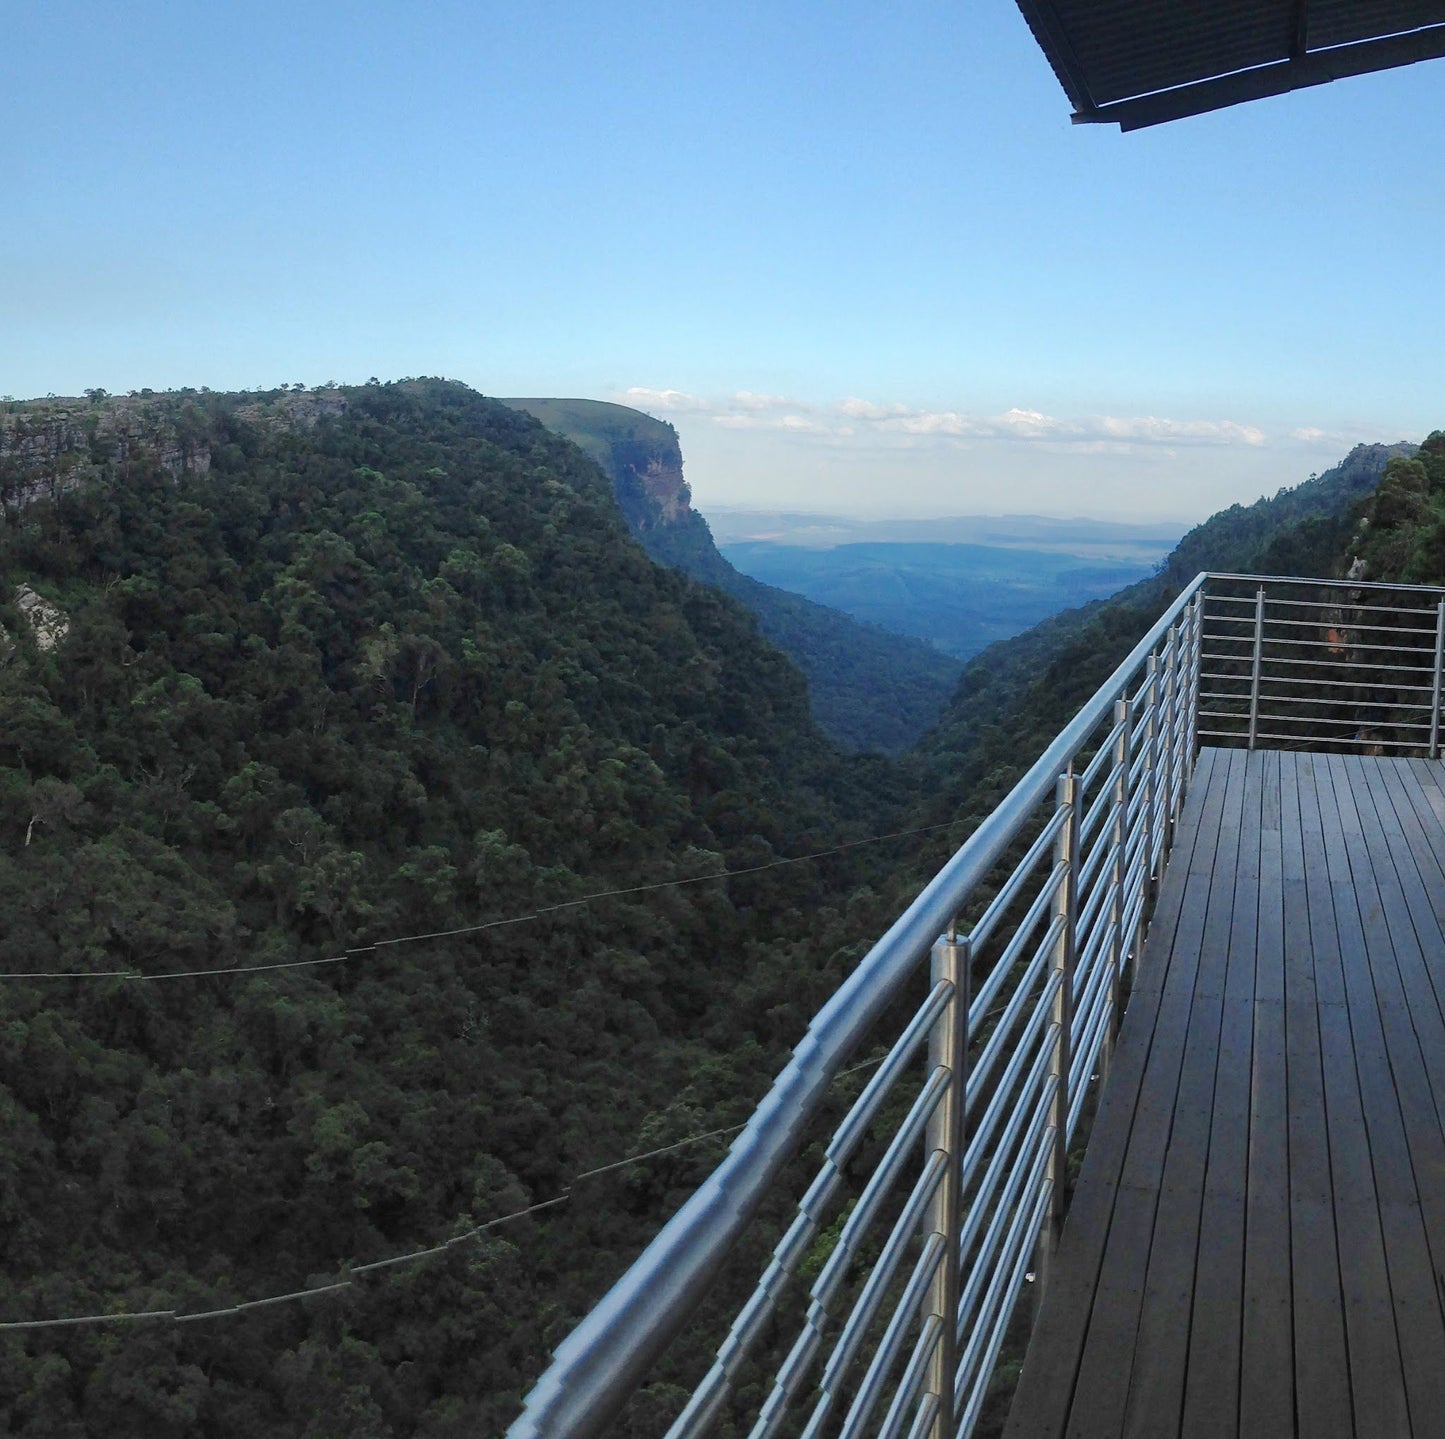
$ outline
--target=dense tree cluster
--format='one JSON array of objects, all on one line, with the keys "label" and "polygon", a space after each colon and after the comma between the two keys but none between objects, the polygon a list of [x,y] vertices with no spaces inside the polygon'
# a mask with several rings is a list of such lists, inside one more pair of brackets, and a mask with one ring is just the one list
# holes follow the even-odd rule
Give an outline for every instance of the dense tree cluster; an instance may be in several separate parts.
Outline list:
[{"label": "dense tree cluster", "polygon": [[[68,487],[15,509],[0,535],[0,594],[25,584],[65,611],[69,633],[47,650],[13,604],[0,617],[17,648],[0,675],[0,902],[5,918],[4,970],[162,976],[353,954],[342,963],[216,977],[6,981],[0,996],[0,1099],[8,1135],[0,1170],[0,1320],[167,1308],[195,1312],[323,1281],[346,1267],[430,1244],[559,1192],[582,1170],[743,1117],[861,937],[844,904],[858,876],[848,857],[594,902],[476,934],[367,949],[374,942],[521,916],[592,893],[757,866],[864,834],[896,805],[895,777],[879,760],[843,758],[811,725],[803,680],[730,600],[654,565],[627,536],[599,470],[531,419],[452,384],[422,382],[315,395],[155,397],[141,428],[184,445],[116,444],[128,402],[97,397],[61,460]],[[499,1432],[552,1344],[627,1260],[684,1186],[718,1157],[716,1143],[594,1185],[574,1204],[493,1230],[422,1266],[381,1272],[341,1294],[226,1320],[0,1334],[0,1407],[11,1431],[39,1435],[432,1435]],[[13,446],[0,485],[17,486],[35,467]]]},{"label": "dense tree cluster", "polygon": [[1445,580],[1445,432],[1430,433],[1414,455],[1391,458],[1376,492],[1356,508],[1354,529],[1348,548],[1350,558],[1358,563],[1360,577],[1372,580],[1441,585]]}]

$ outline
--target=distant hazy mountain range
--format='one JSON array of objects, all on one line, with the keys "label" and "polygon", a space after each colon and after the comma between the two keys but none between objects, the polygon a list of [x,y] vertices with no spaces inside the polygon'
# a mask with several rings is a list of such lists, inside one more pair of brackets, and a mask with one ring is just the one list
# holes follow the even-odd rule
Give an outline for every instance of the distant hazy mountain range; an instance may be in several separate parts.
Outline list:
[{"label": "distant hazy mountain range", "polygon": [[900,541],[840,544],[828,549],[757,540],[720,545],[722,555],[744,574],[905,635],[923,639],[962,660],[1065,609],[1106,597],[1150,574],[1172,546],[1170,541],[1148,548],[1131,541],[1132,559],[1094,558],[1083,552],[1096,546],[1082,542],[1078,549],[1028,549],[1002,545]]},{"label": "distant hazy mountain range", "polygon": [[984,516],[976,515],[880,519],[711,505],[708,509],[709,524],[718,546],[764,541],[779,545],[825,549],[860,543],[923,544],[956,544],[1058,552],[1081,558],[1152,565],[1173,548],[1188,527],[1184,522],[1130,523],[1081,518],[1057,518],[1026,515]]}]

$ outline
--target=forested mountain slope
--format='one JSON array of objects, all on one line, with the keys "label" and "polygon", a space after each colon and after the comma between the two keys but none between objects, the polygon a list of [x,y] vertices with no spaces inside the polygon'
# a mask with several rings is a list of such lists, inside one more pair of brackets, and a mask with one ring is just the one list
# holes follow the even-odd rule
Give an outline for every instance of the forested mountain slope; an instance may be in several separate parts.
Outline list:
[{"label": "forested mountain slope", "polygon": [[1445,584],[1445,431],[1430,434],[1414,455],[1392,458],[1374,495],[1356,510],[1354,529],[1341,555],[1360,579],[1439,585]]},{"label": "forested mountain slope", "polygon": [[1414,454],[1413,445],[1358,445],[1337,467],[1248,506],[1236,505],[1215,514],[1185,535],[1154,576],[1126,589],[1112,599],[1065,612],[1012,639],[994,645],[969,664],[938,728],[919,746],[919,758],[929,776],[923,814],[944,814],[963,801],[972,811],[985,812],[1084,701],[1097,689],[1184,585],[1202,570],[1290,575],[1339,575],[1348,567],[1347,550],[1362,506],[1374,492],[1389,464]]},{"label": "forested mountain slope", "polygon": [[706,520],[690,506],[677,434],[671,425],[624,406],[590,400],[516,399],[505,402],[527,411],[583,448],[611,476],[618,501],[631,529],[654,559],[737,598],[756,615],[763,633],[789,655],[807,677],[813,712],[823,729],[848,747],[896,753],[915,741],[935,723],[961,672],[959,663],[920,640],[904,637],[740,573],[716,548]]},{"label": "forested mountain slope", "polygon": [[[652,563],[628,535],[600,470],[529,417],[457,385],[431,381],[314,392],[6,404],[0,416],[0,616],[11,653],[0,673],[0,888],[4,972],[103,977],[5,979],[0,994],[0,1321],[171,1309],[193,1313],[333,1281],[346,1268],[432,1245],[559,1193],[583,1170],[742,1118],[875,924],[855,854],[770,869],[769,863],[875,831],[900,801],[883,760],[842,757],[811,723],[802,679],[731,601]],[[545,1355],[718,1153],[717,1141],[580,1188],[576,1202],[484,1232],[421,1264],[381,1270],[343,1291],[182,1326],[165,1320],[0,1333],[0,1410],[7,1432],[64,1436],[468,1436],[501,1432]],[[758,865],[761,873],[634,894],[632,887]],[[539,918],[461,935],[446,932],[545,910]]]}]

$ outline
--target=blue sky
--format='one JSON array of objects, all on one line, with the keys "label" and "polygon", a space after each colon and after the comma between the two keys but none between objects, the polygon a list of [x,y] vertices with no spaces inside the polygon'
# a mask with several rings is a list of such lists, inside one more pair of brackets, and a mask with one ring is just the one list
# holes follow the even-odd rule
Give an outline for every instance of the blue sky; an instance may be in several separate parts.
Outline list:
[{"label": "blue sky", "polygon": [[160,4],[20,0],[6,8],[0,107],[7,160],[0,244],[0,394],[200,385],[222,388],[444,373],[494,394],[627,397],[678,424],[698,502],[885,513],[1001,511],[1197,516],[1324,469],[1357,439],[1417,438],[1445,422],[1436,313],[1445,277],[1445,64],[1436,61],[1136,133],[1069,125],[1067,104],[1013,3],[630,3]]}]

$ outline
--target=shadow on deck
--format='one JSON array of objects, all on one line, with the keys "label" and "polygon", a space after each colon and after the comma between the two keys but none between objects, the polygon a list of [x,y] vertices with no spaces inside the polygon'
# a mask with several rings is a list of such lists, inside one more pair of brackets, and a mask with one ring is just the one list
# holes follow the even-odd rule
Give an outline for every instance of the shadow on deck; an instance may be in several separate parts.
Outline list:
[{"label": "shadow on deck", "polygon": [[1182,816],[1141,967],[1009,1421],[1007,1435],[1395,1436],[1445,1433],[1445,1136],[1445,772],[1437,762],[1319,754],[1203,750]]}]

